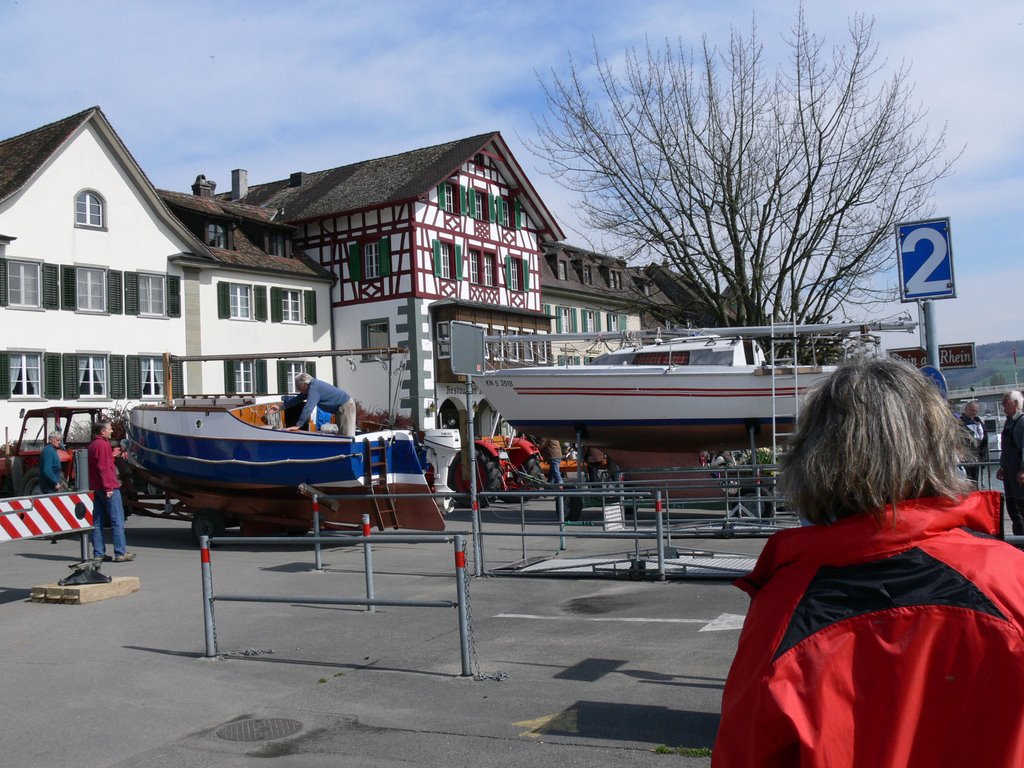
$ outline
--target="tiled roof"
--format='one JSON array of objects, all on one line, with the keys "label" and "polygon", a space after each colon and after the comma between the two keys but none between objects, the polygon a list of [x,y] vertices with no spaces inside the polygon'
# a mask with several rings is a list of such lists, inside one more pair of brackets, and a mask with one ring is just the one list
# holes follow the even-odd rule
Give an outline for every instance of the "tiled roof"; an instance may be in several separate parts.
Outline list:
[{"label": "tiled roof", "polygon": [[100,108],[93,107],[76,114],[17,136],[0,141],[0,200],[3,200],[18,191],[70,136]]},{"label": "tiled roof", "polygon": [[239,202],[233,202],[216,197],[203,197],[196,195],[160,189],[158,192],[169,206],[185,208],[196,212],[218,217],[241,218],[294,230],[292,226],[279,222],[275,222],[276,210]]},{"label": "tiled roof", "polygon": [[[631,281],[634,277],[626,271],[624,262],[619,259],[560,242],[544,242],[544,254],[540,261],[542,290],[557,292],[564,291],[591,295],[607,302],[612,288],[608,281],[606,272],[598,267],[617,269],[622,272],[624,280]],[[567,259],[566,280],[559,279],[554,265],[560,254]],[[581,267],[585,263],[592,267],[590,284],[583,283]],[[628,285],[621,289],[615,289],[615,298],[619,299],[627,297],[633,289]]]},{"label": "tiled roof", "polygon": [[292,186],[290,178],[250,187],[244,199],[246,203],[264,207],[269,210],[283,209],[282,219],[296,221],[333,213],[371,207],[391,201],[409,199],[427,193],[499,134],[491,132],[429,147],[322,171],[306,173],[300,185]]}]

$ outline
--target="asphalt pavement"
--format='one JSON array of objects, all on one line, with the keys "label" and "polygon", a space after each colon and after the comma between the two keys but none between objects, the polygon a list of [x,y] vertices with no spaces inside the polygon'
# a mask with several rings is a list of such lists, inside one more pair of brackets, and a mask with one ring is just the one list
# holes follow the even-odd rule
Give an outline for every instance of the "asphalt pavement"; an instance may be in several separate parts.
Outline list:
[{"label": "asphalt pavement", "polygon": [[[206,658],[199,554],[186,523],[134,517],[128,520],[129,547],[139,555],[132,563],[102,565],[105,574],[139,576],[140,592],[82,606],[30,603],[30,587],[61,579],[80,552],[76,539],[18,541],[0,545],[0,636],[4,732],[0,764],[24,768],[134,766],[250,766],[343,766],[704,766],[710,759],[668,750],[711,748],[717,728],[722,690],[748,599],[726,579],[646,580],[533,576],[469,578],[472,676],[463,676],[456,608],[338,606],[322,604],[215,602],[217,658]],[[325,546],[319,572],[309,545],[299,539],[281,546],[222,543],[211,551],[213,587],[216,595],[363,598],[366,593],[363,548],[351,545]],[[373,549],[374,589],[377,599],[440,601],[457,599],[452,544],[385,544],[383,535]],[[633,546],[619,541],[558,541],[485,538],[486,568],[527,558],[624,554]],[[485,532],[531,530],[544,513],[520,515],[514,506],[484,511]],[[764,539],[678,541],[679,545],[756,556]],[[449,518],[449,531],[471,531],[465,512]]]}]

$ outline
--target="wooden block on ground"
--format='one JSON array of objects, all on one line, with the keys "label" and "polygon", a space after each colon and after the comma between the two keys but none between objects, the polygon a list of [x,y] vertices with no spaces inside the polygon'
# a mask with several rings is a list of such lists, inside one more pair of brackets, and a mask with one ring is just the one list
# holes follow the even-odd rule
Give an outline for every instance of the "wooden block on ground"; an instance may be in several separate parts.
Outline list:
[{"label": "wooden block on ground", "polygon": [[128,594],[139,591],[141,585],[139,577],[133,576],[120,576],[113,577],[110,583],[62,586],[56,583],[51,583],[32,587],[30,595],[31,601],[45,603],[80,604],[90,603]]}]

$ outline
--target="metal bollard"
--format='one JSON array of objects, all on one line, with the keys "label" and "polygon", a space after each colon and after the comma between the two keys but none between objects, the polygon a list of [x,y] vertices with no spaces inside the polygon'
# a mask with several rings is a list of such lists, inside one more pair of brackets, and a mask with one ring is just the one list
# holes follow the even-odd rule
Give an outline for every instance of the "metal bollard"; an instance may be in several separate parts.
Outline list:
[{"label": "metal bollard", "polygon": [[454,538],[454,550],[456,574],[461,663],[462,667],[461,677],[472,677],[469,635],[469,624],[468,593],[466,587],[466,545],[464,536],[457,534]]},{"label": "metal bollard", "polygon": [[314,495],[312,498],[312,513],[313,531],[315,539],[314,544],[315,568],[318,571],[323,571],[320,539],[320,521],[318,496]]},{"label": "metal bollard", "polygon": [[[367,600],[373,601],[374,597],[374,590],[372,560],[372,544],[368,541],[364,543],[364,565],[366,585],[366,592]],[[369,538],[371,534],[370,515],[365,513],[362,517],[362,531],[364,537]],[[375,612],[375,606],[367,605],[367,612]]]},{"label": "metal bollard", "polygon": [[206,654],[208,658],[216,657],[218,653],[214,620],[213,603],[212,574],[210,558],[209,537],[203,534],[200,539],[202,582]]},{"label": "metal bollard", "polygon": [[88,550],[90,537],[90,533],[86,531],[83,531],[80,537],[80,549],[81,561],[84,562],[88,559]]},{"label": "metal bollard", "polygon": [[657,564],[658,581],[666,581],[665,564],[665,553],[664,530],[662,515],[662,505],[661,492],[657,491],[655,497],[656,530],[657,536]]}]

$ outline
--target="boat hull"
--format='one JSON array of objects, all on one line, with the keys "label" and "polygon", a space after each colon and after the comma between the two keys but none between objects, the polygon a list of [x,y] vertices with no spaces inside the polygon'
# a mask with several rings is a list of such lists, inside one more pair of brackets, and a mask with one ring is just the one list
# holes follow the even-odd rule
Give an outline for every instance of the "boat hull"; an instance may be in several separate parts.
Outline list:
[{"label": "boat hull", "polygon": [[[255,516],[311,519],[311,500],[298,491],[300,485],[314,486],[326,495],[429,493],[412,435],[402,431],[381,431],[352,438],[323,433],[291,432],[258,425],[239,416],[245,409],[145,406],[134,408],[130,416],[130,454],[132,463],[141,469],[144,481],[191,500],[190,506],[214,509],[230,520]],[[360,523],[363,514],[370,513],[380,527],[413,527],[432,531],[445,528],[434,499],[426,498],[352,499],[343,504],[322,505],[322,518],[330,522]]]},{"label": "boat hull", "polygon": [[750,448],[752,432],[757,445],[770,444],[773,431],[789,431],[807,390],[832,372],[828,368],[816,368],[773,376],[762,367],[673,368],[666,366],[569,366],[496,371],[479,377],[480,390],[511,425],[520,431],[575,442],[580,435],[586,444],[602,448],[672,454]]}]

